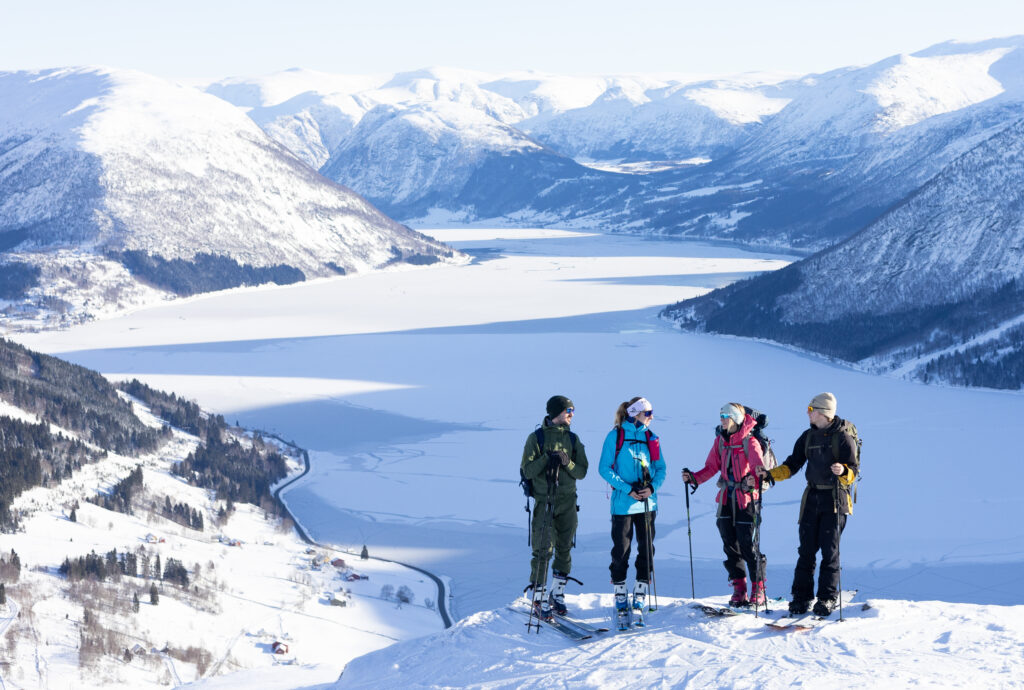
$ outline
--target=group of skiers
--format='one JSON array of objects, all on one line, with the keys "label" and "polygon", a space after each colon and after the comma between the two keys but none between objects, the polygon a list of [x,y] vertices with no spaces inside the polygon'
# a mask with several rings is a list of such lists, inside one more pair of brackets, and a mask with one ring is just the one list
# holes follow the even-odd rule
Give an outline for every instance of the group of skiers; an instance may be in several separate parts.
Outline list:
[{"label": "group of skiers", "polygon": [[[839,541],[848,516],[852,511],[851,488],[859,473],[859,445],[855,427],[838,417],[836,396],[828,392],[815,395],[807,407],[809,427],[798,437],[791,453],[781,465],[766,461],[766,446],[759,439],[757,412],[735,402],[722,405],[714,441],[701,470],[682,469],[685,490],[690,491],[717,476],[717,524],[726,557],[724,564],[733,588],[730,606],[765,606],[766,557],[760,552],[761,496],[764,485],[791,478],[805,468],[807,483],[800,507],[798,556],[788,609],[792,615],[807,613],[816,596],[813,613],[825,617],[834,610],[839,594]],[[655,585],[653,555],[659,489],[666,479],[666,467],[658,436],[649,429],[654,415],[652,404],[641,396],[619,404],[612,428],[604,439],[598,473],[611,486],[611,580],[620,621],[632,609],[635,624],[640,625],[649,590]],[[536,500],[531,527],[532,554],[530,583],[532,614],[544,621],[567,613],[564,594],[571,570],[571,557],[578,517],[576,482],[587,476],[588,462],[584,445],[570,429],[575,410],[572,400],[558,394],[548,399],[543,424],[527,438],[520,466],[524,487]],[[634,535],[637,549],[634,586],[630,603],[626,581]],[[822,552],[816,592],[813,585],[817,552]],[[550,562],[552,573],[550,589],[547,574]]]}]

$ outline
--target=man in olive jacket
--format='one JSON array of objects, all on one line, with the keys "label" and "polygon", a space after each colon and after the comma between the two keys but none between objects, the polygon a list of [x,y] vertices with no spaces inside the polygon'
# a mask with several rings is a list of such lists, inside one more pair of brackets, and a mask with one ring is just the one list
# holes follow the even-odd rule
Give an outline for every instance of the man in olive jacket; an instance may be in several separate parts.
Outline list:
[{"label": "man in olive jacket", "polygon": [[[547,401],[546,408],[547,415],[538,429],[526,438],[520,469],[524,477],[532,483],[532,494],[536,502],[531,528],[533,546],[530,582],[533,588],[533,608],[542,619],[550,620],[553,611],[565,616],[564,591],[571,568],[571,550],[577,525],[577,502],[576,481],[584,478],[589,467],[583,444],[569,428],[574,415],[574,403],[566,396],[554,396]],[[554,548],[551,595],[545,600],[548,564],[551,560],[552,544]]]},{"label": "man in olive jacket", "polygon": [[826,392],[814,397],[807,409],[810,426],[796,441],[791,455],[779,466],[769,471],[759,467],[759,474],[773,483],[787,479],[796,474],[806,465],[807,486],[804,492],[800,508],[798,560],[795,569],[789,611],[794,615],[807,613],[814,591],[814,571],[816,554],[820,549],[822,558],[818,577],[817,598],[813,611],[816,615],[827,616],[834,610],[839,595],[840,539],[848,515],[852,513],[850,489],[859,471],[857,444],[848,429],[848,423],[836,415],[837,401],[833,394]]}]

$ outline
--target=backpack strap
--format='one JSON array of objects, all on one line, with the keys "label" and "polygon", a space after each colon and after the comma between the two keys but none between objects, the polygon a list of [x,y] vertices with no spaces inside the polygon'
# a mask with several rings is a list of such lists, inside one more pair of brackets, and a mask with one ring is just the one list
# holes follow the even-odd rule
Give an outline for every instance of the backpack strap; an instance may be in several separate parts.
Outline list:
[{"label": "backpack strap", "polygon": [[660,458],[660,442],[658,438],[653,436],[652,432],[648,429],[645,429],[645,434],[651,462],[657,462]]},{"label": "backpack strap", "polygon": [[[543,452],[544,448],[544,435],[542,427],[538,427],[534,433],[540,450]],[[575,453],[577,441],[577,435],[569,430],[571,448],[570,457],[575,462]]]},{"label": "backpack strap", "polygon": [[[645,442],[648,448],[650,458],[653,463],[660,459],[660,443],[658,438],[654,437],[652,432],[648,429],[645,429]],[[616,426],[616,437],[615,454],[613,462],[617,461],[618,456],[625,442],[625,433],[622,426]]]}]

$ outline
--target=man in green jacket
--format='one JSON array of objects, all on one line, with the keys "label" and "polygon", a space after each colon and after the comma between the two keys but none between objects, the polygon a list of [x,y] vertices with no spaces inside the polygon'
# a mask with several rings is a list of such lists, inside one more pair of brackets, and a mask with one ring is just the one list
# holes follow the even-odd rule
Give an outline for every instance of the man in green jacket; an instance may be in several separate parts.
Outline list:
[{"label": "man in green jacket", "polygon": [[[565,616],[564,591],[571,567],[571,551],[577,526],[577,502],[576,481],[584,478],[589,467],[583,444],[569,428],[574,415],[574,404],[568,397],[555,395],[548,400],[546,406],[547,415],[539,428],[526,438],[520,469],[524,477],[532,483],[532,495],[536,501],[531,529],[533,546],[530,583],[533,590],[533,605],[536,615],[545,620],[551,620],[553,612]],[[552,585],[550,596],[546,598],[547,569],[552,557],[552,545],[554,549],[552,568]]]}]

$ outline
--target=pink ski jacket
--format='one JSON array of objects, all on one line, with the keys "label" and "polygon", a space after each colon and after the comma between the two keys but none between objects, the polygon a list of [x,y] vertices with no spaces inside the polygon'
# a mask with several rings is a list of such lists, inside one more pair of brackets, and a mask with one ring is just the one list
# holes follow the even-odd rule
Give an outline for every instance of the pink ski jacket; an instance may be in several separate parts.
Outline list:
[{"label": "pink ski jacket", "polygon": [[[749,435],[757,422],[749,415],[745,415],[743,423],[738,430],[727,439],[718,435],[706,459],[705,468],[693,473],[698,484],[702,484],[717,474],[721,475],[718,484],[720,489],[716,498],[717,504],[726,505],[729,499],[728,485],[730,481],[738,483],[746,476],[754,473],[755,468],[762,466],[762,452],[759,442]],[[759,496],[756,488],[751,492],[747,492],[737,485],[734,492],[737,508],[742,510],[754,499]]]}]

